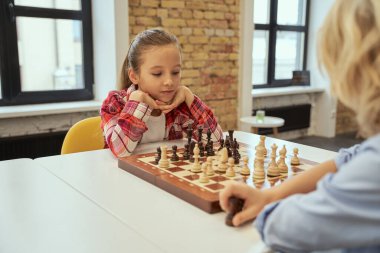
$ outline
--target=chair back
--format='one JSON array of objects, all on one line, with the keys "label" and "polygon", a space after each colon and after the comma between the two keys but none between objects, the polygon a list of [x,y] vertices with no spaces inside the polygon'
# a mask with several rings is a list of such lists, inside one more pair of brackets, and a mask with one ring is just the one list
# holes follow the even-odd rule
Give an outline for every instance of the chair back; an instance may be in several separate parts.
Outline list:
[{"label": "chair back", "polygon": [[87,151],[101,149],[103,149],[105,144],[103,134],[101,128],[101,120],[100,116],[96,116],[81,120],[72,126],[67,133],[64,139],[63,146],[62,144],[61,154],[66,154]]}]

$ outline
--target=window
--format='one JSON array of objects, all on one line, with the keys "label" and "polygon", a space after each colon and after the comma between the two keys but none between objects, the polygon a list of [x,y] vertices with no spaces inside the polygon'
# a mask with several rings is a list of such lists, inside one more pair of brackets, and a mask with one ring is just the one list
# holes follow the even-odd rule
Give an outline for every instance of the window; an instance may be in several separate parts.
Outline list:
[{"label": "window", "polygon": [[255,29],[253,35],[253,51],[252,56],[253,64],[252,79],[254,88],[267,88],[291,85],[292,71],[297,70],[305,70],[306,66],[306,54],[309,0],[259,0],[254,2],[253,15],[253,20]]},{"label": "window", "polygon": [[93,71],[92,33],[91,20],[91,0],[5,0],[0,2],[0,74],[1,78],[0,87],[0,105],[8,105],[86,100],[92,99]]}]

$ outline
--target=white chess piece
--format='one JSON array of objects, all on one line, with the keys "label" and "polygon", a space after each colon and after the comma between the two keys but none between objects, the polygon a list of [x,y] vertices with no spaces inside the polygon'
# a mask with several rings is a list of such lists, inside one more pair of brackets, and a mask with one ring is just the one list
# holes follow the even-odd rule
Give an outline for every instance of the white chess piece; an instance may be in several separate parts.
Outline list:
[{"label": "white chess piece", "polygon": [[192,167],[191,172],[196,173],[202,172],[201,171],[201,167],[199,161],[199,155],[200,151],[197,143],[196,143],[193,151],[194,153],[193,158],[194,156],[194,163]]},{"label": "white chess piece", "polygon": [[213,161],[211,157],[207,157],[207,175],[209,176],[213,176],[215,173],[213,167]]},{"label": "white chess piece", "polygon": [[298,157],[298,148],[294,148],[293,151],[294,156],[292,157],[291,161],[291,165],[300,165],[300,161]]},{"label": "white chess piece", "polygon": [[222,173],[226,172],[227,168],[227,163],[226,165],[228,158],[228,154],[227,149],[225,146],[223,149],[219,151],[220,153],[218,171],[222,172]]},{"label": "white chess piece", "polygon": [[244,176],[249,176],[250,174],[250,170],[248,166],[248,156],[244,156],[243,159],[243,166],[241,170],[240,174]]},{"label": "white chess piece", "polygon": [[161,146],[161,151],[162,151],[161,155],[161,159],[160,159],[158,164],[159,166],[159,168],[163,168],[165,169],[169,168],[169,160],[167,158],[167,146]]},{"label": "white chess piece", "polygon": [[226,176],[229,177],[235,177],[234,161],[234,158],[230,157],[229,159],[228,157],[228,168],[226,172]]},{"label": "white chess piece", "polygon": [[209,179],[207,173],[207,163],[203,163],[202,166],[202,172],[200,176],[199,181],[201,183],[208,183],[209,181]]}]

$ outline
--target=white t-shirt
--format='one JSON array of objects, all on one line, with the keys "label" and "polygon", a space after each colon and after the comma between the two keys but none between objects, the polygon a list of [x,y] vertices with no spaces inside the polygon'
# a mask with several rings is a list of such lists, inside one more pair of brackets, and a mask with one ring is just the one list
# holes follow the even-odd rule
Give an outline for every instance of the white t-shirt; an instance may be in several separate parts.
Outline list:
[{"label": "white t-shirt", "polygon": [[163,113],[162,112],[160,116],[150,116],[147,122],[146,121],[146,125],[148,129],[143,135],[141,140],[140,143],[150,143],[164,140],[166,137],[166,128],[165,130],[166,121],[165,114]]}]

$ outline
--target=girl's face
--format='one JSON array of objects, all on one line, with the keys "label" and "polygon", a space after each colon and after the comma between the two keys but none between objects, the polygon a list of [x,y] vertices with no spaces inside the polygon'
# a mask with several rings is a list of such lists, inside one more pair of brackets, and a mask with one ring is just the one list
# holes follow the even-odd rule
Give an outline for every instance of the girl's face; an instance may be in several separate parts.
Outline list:
[{"label": "girl's face", "polygon": [[141,64],[139,73],[132,72],[130,75],[131,80],[136,84],[137,84],[140,90],[148,94],[155,99],[169,104],[173,99],[180,85],[181,69],[181,58],[179,50],[175,45],[171,44],[172,45],[159,46],[155,46],[143,52],[141,56]]}]

